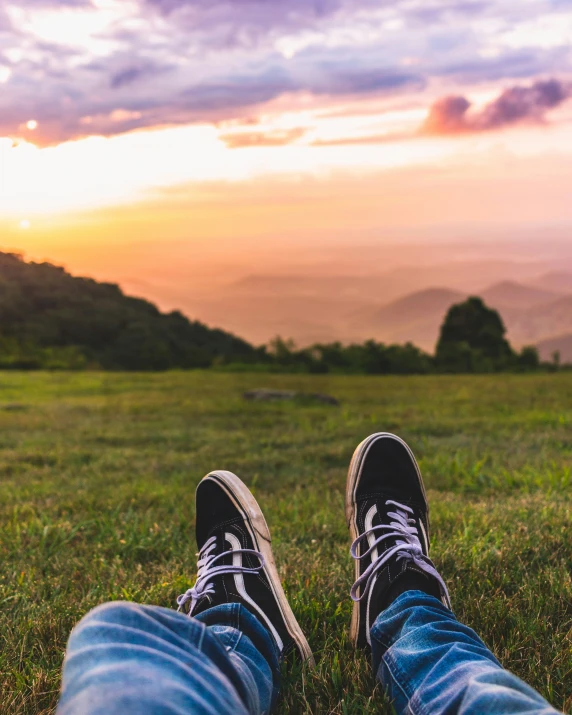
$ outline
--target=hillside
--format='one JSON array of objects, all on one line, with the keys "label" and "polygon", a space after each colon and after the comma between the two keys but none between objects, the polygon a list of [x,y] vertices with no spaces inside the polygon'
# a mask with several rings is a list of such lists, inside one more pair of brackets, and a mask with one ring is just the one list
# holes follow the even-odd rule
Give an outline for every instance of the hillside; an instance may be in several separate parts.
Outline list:
[{"label": "hillside", "polygon": [[[571,329],[566,316],[551,317],[552,305],[572,292],[572,274],[555,271],[541,273],[543,266],[526,263],[463,261],[397,267],[384,271],[382,265],[372,261],[371,270],[380,272],[357,275],[339,273],[327,275],[309,272],[305,274],[254,274],[220,288],[215,297],[182,295],[172,305],[180,305],[209,324],[219,325],[257,344],[266,343],[277,335],[294,339],[298,345],[306,346],[316,342],[361,342],[371,338],[386,342],[404,342],[410,340],[426,350],[434,349],[441,320],[450,305],[469,295],[479,295],[491,306],[500,311],[509,332],[509,338],[516,345],[528,344],[567,332]],[[529,311],[533,314],[529,326]]]},{"label": "hillside", "polygon": [[572,294],[572,273],[553,271],[541,276],[534,281],[534,286],[551,291],[557,291],[561,293],[568,293]]},{"label": "hillside", "polygon": [[[125,295],[117,285],[73,276],[61,268],[48,263],[27,263],[16,255],[0,252],[0,368],[77,368],[89,366],[121,370],[154,370],[201,367],[232,362],[248,363],[272,361],[270,354],[223,330],[209,328],[203,322],[190,321],[179,311],[164,313],[149,301]],[[277,335],[295,338],[300,346],[337,341],[359,343],[371,339],[388,344],[413,343],[427,352],[433,352],[443,318],[451,305],[465,299],[466,293],[445,288],[430,288],[416,291],[376,306],[374,281],[363,280],[364,295],[360,295],[360,281],[337,276],[314,286],[303,277],[285,278],[282,286],[299,292],[280,295],[279,283],[254,277],[242,284],[243,294],[221,295],[217,303],[197,302],[194,313],[210,324],[223,323],[216,318],[224,315],[233,329],[262,343]],[[535,285],[504,281],[478,292],[492,308],[499,310],[507,327],[509,340],[516,347],[537,343],[544,359],[560,349],[563,361],[569,361],[569,341],[564,339],[572,333],[572,295],[563,296]],[[266,294],[256,295],[255,287]]]},{"label": "hillside", "polygon": [[[440,287],[416,291],[379,307],[367,307],[354,313],[349,322],[360,339],[371,337],[385,342],[400,343],[411,341],[425,350],[432,351],[435,345],[443,318],[448,308],[466,297],[467,293]],[[572,295],[562,295],[556,288],[549,290],[532,285],[510,281],[502,281],[471,293],[483,298],[487,305],[499,311],[508,330],[509,341],[517,347],[538,342],[552,337],[570,333],[572,329]],[[560,281],[555,281],[558,286],[565,284],[565,274],[560,274]]]},{"label": "hillside", "polygon": [[528,310],[521,311],[519,315],[508,323],[509,335],[517,343],[534,343],[568,333],[572,331],[572,295],[567,295],[549,303],[536,306]]},{"label": "hillside", "polygon": [[384,342],[397,343],[412,342],[424,349],[432,351],[436,342],[440,326],[449,307],[453,304],[463,300],[466,296],[462,292],[438,288],[431,288],[410,294],[360,317],[356,316],[356,321],[362,332]]},{"label": "hillside", "polygon": [[248,339],[256,344],[266,343],[278,334],[284,337],[294,337],[299,344],[306,345],[318,342],[329,342],[332,335],[341,335],[345,338],[345,316],[350,311],[356,311],[363,306],[363,302],[347,297],[308,295],[252,295],[232,294],[215,301],[195,301],[195,309],[202,319],[211,324],[221,324],[232,327],[232,331],[240,335],[246,335]]},{"label": "hillside", "polygon": [[537,346],[540,356],[543,360],[552,361],[555,353],[559,353],[561,363],[565,363],[572,364],[572,333],[570,333],[538,342]]},{"label": "hillside", "polygon": [[500,310],[505,307],[522,310],[553,301],[561,296],[558,292],[521,284],[511,281],[504,281],[493,285],[479,293],[485,302]]},{"label": "hillside", "polygon": [[258,352],[246,342],[222,330],[210,329],[200,322],[190,321],[179,312],[162,313],[151,303],[142,299],[126,296],[117,285],[97,282],[91,279],[74,277],[61,268],[47,263],[26,263],[17,255],[0,252],[0,367],[78,367],[89,364],[107,369],[142,370],[200,367],[208,366],[215,361],[249,361],[258,357]]}]

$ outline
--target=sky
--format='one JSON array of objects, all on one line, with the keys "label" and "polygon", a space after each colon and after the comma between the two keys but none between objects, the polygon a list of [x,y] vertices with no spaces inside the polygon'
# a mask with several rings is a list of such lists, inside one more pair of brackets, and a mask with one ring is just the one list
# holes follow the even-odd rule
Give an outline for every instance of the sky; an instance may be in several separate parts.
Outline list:
[{"label": "sky", "polygon": [[566,241],[572,217],[572,0],[394,0],[390,3],[361,0],[6,0],[0,6],[0,247],[63,263],[72,270],[126,282],[139,281],[143,293],[171,265],[180,291],[262,270],[277,270],[330,247],[414,241],[438,241],[441,236],[477,234],[484,240],[498,234],[538,238],[539,252],[547,229]]}]

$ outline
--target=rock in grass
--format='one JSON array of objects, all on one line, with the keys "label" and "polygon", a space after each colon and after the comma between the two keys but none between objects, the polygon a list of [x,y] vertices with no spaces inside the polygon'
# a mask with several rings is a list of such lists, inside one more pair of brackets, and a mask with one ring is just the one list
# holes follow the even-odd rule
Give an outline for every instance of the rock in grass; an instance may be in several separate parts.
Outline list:
[{"label": "rock in grass", "polygon": [[243,395],[244,399],[252,401],[283,401],[290,400],[311,401],[338,406],[340,404],[338,400],[332,396],[316,393],[302,393],[293,391],[269,389],[265,388],[260,388],[245,392]]}]

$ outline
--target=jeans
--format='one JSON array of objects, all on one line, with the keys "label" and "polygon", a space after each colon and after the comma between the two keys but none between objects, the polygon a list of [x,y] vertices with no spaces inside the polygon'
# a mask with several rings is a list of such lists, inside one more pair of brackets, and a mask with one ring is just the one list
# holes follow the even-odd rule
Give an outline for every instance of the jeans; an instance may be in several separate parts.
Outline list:
[{"label": "jeans", "polygon": [[[79,623],[70,636],[63,672],[62,696],[56,715],[256,715],[270,712],[278,691],[280,674],[277,650],[267,630],[241,604],[217,606],[193,618],[162,608],[126,603],[112,603],[96,608]],[[371,630],[373,670],[390,695],[397,713],[458,713],[470,715],[522,713],[547,715],[557,713],[539,694],[503,668],[474,632],[462,624],[438,600],[419,591],[408,591],[395,600],[377,619]]]},{"label": "jeans", "polygon": [[210,715],[268,713],[277,697],[280,673],[277,649],[268,632],[254,616],[240,604],[227,604],[209,609],[193,619],[169,609],[124,602],[114,602],[97,607],[81,620],[70,636],[63,670],[62,694],[56,715]]},{"label": "jeans", "polygon": [[513,674],[505,670],[472,629],[458,622],[451,611],[442,605],[440,601],[419,591],[408,591],[401,595],[378,617],[371,630],[373,665],[377,679],[384,685],[398,713],[481,715],[505,715],[510,714],[547,715],[557,713],[539,694]]}]

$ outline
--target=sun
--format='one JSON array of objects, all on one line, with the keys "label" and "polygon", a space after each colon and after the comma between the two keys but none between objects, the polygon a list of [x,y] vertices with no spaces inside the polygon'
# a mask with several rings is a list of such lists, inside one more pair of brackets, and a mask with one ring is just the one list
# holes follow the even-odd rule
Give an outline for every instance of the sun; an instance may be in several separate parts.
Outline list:
[{"label": "sun", "polygon": [[19,225],[22,230],[26,230],[30,229],[31,225],[31,222],[27,219],[22,219],[19,223]]},{"label": "sun", "polygon": [[32,119],[33,120],[29,120],[26,124],[27,129],[31,131],[33,131],[38,128],[38,123],[37,121]]}]

